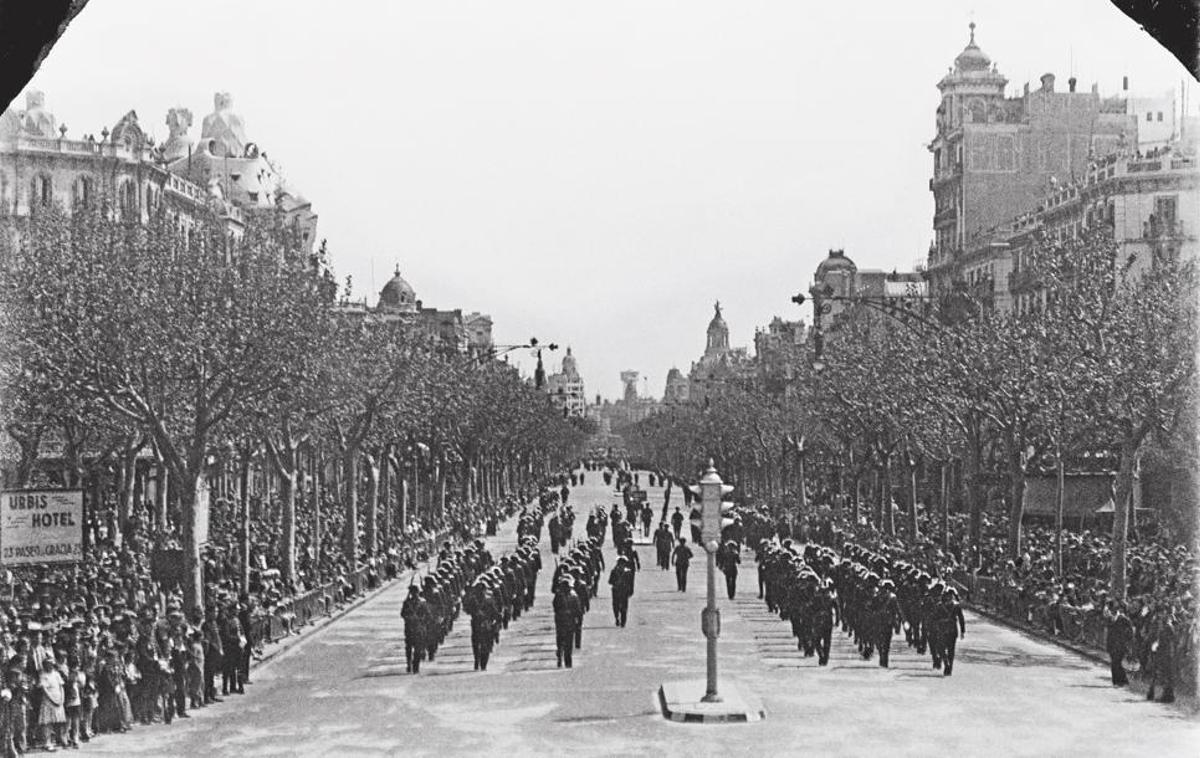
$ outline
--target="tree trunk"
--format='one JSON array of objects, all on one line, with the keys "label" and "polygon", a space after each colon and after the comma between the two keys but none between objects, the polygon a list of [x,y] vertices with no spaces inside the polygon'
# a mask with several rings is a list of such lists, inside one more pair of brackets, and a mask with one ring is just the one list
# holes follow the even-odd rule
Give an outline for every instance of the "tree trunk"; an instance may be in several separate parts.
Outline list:
[{"label": "tree trunk", "polygon": [[120,490],[118,500],[118,519],[117,527],[111,535],[117,548],[121,547],[130,536],[137,475],[137,457],[138,449],[131,444],[127,444],[122,453],[120,475]]},{"label": "tree trunk", "polygon": [[398,495],[399,499],[398,510],[399,521],[398,526],[401,536],[406,535],[409,522],[409,504],[410,500],[409,487],[409,480],[407,475],[402,474],[398,481]]},{"label": "tree trunk", "polygon": [[393,512],[392,501],[392,458],[390,452],[385,452],[380,461],[380,508],[382,516],[382,526],[380,532],[382,546],[390,546],[392,542]]},{"label": "tree trunk", "polygon": [[883,499],[881,482],[882,478],[879,469],[876,469],[872,472],[873,476],[872,481],[873,519],[874,526],[878,530],[882,530],[883,526]]},{"label": "tree trunk", "polygon": [[367,556],[375,556],[378,546],[378,514],[380,490],[380,471],[379,460],[375,455],[365,454],[363,458],[365,462],[368,485],[364,516],[364,543],[363,550]]},{"label": "tree trunk", "polygon": [[890,456],[884,458],[882,480],[881,507],[883,508],[884,524],[884,532],[889,536],[895,536],[895,523],[894,510],[892,506],[892,496],[891,473]]},{"label": "tree trunk", "polygon": [[251,555],[250,548],[250,471],[251,455],[249,451],[242,451],[239,462],[239,502],[238,506],[239,534],[239,544],[241,560],[241,568],[240,585],[242,592],[249,592],[249,576]]},{"label": "tree trunk", "polygon": [[193,619],[204,614],[204,588],[200,538],[198,528],[201,518],[201,510],[208,507],[201,493],[205,485],[202,466],[197,466],[196,472],[179,472],[180,529],[183,552],[184,584],[182,588],[184,604],[188,617]]},{"label": "tree trunk", "polygon": [[[280,495],[282,510],[282,541],[283,563],[281,567],[281,578],[285,587],[291,587],[297,581],[296,570],[297,543],[296,526],[296,494],[299,476],[294,464],[289,471],[279,471]],[[291,451],[290,456],[295,464],[295,451]]]},{"label": "tree trunk", "polygon": [[963,476],[969,514],[969,541],[971,553],[974,558],[972,562],[973,567],[977,566],[982,537],[983,486],[981,469],[982,465],[982,446],[976,433],[968,438],[967,453],[963,462]]},{"label": "tree trunk", "polygon": [[357,506],[358,472],[358,455],[356,451],[350,450],[344,452],[342,456],[342,476],[345,492],[344,496],[345,517],[343,539],[343,552],[349,570],[356,570],[358,563],[358,510]]},{"label": "tree trunk", "polygon": [[314,560],[319,559],[322,548],[322,507],[324,476],[324,461],[321,449],[317,447],[314,451],[312,459],[313,518],[312,548]]},{"label": "tree trunk", "polygon": [[1016,559],[1021,555],[1022,545],[1021,546],[1025,480],[1021,446],[1014,436],[1010,436],[1008,447],[1008,466],[1010,482],[1009,501],[1008,547],[1008,555],[1010,559]]},{"label": "tree trunk", "polygon": [[855,527],[858,525],[860,516],[860,503],[862,495],[862,481],[859,475],[855,473],[853,479],[852,505],[851,510],[852,521]]},{"label": "tree trunk", "polygon": [[941,533],[942,547],[947,550],[950,545],[950,538],[949,515],[950,506],[949,499],[949,481],[948,470],[949,462],[942,462],[940,466],[941,486],[941,493],[940,497],[941,505]]},{"label": "tree trunk", "polygon": [[155,510],[155,521],[156,531],[161,534],[165,534],[167,530],[168,499],[170,484],[170,476],[168,466],[159,457],[156,467]]},{"label": "tree trunk", "polygon": [[1122,445],[1114,495],[1114,509],[1112,531],[1110,592],[1113,598],[1121,601],[1125,601],[1127,590],[1127,573],[1126,569],[1127,539],[1132,506],[1133,476],[1136,465],[1137,445],[1126,444]]},{"label": "tree trunk", "polygon": [[908,526],[910,536],[914,544],[919,540],[920,535],[917,503],[918,499],[917,494],[917,467],[915,464],[910,467],[910,493],[909,522]]}]

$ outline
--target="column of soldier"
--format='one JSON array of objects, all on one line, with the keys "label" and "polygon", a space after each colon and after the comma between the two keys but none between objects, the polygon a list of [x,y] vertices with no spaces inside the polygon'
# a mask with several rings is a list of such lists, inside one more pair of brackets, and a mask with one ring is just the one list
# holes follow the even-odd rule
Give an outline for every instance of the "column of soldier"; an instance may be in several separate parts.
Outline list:
[{"label": "column of soldier", "polygon": [[765,599],[768,609],[791,623],[798,649],[804,651],[806,657],[817,655],[819,666],[828,664],[833,627],[838,624],[852,637],[863,660],[868,660],[877,653],[879,666],[888,668],[893,635],[903,631],[906,643],[923,656],[928,648],[934,669],[940,669],[946,677],[952,675],[957,639],[965,634],[965,623],[956,588],[903,561],[892,561],[857,545],[845,544],[841,560],[830,548],[809,543],[800,552],[789,539],[777,544],[762,539],[756,552],[759,565],[759,597]]},{"label": "column of soldier", "polygon": [[405,629],[406,672],[417,674],[426,656],[432,662],[440,645],[444,642],[460,612],[465,611],[471,618],[471,637],[475,671],[486,671],[492,650],[500,642],[500,632],[532,607],[535,599],[536,583],[542,564],[537,547],[542,527],[542,515],[522,512],[518,526],[518,549],[495,562],[481,539],[462,549],[452,549],[447,542],[438,555],[436,571],[423,579],[422,585],[412,584],[401,611]]}]

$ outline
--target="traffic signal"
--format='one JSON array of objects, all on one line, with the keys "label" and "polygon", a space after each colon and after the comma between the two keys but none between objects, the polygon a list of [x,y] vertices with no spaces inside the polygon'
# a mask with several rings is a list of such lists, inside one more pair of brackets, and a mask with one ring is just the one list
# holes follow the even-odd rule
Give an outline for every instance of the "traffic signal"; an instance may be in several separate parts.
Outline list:
[{"label": "traffic signal", "polygon": [[705,548],[714,551],[720,544],[723,528],[734,523],[734,503],[723,500],[724,496],[730,494],[735,487],[723,484],[711,462],[699,484],[687,487],[701,502],[699,525],[701,532],[701,539]]}]

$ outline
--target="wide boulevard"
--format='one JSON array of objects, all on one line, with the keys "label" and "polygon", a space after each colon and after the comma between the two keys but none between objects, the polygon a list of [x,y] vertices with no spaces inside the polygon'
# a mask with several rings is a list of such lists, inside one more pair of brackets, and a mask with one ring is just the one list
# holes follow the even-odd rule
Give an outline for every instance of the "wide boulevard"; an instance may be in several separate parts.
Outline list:
[{"label": "wide boulevard", "polygon": [[[720,672],[763,700],[768,718],[751,724],[679,724],[663,719],[656,693],[661,682],[704,677],[704,643],[699,628],[705,588],[703,560],[693,561],[687,594],[676,592],[673,572],[656,569],[652,547],[640,545],[641,566],[627,628],[615,628],[605,583],[587,618],[574,670],[556,668],[549,584],[554,560],[543,540],[543,570],[533,611],[509,625],[486,673],[473,672],[468,617],[462,616],[435,660],[415,676],[405,673],[400,607],[408,582],[398,582],[254,670],[248,690],[170,727],[147,727],[87,744],[80,752],[123,756],[538,755],[808,754],[813,755],[1196,755],[1200,726],[1180,709],[1143,701],[1135,692],[1113,688],[1102,665],[969,613],[954,675],[947,679],[897,639],[890,670],[860,659],[848,637],[836,630],[830,666],[822,668],[797,650],[788,625],[767,612],[757,595],[752,555],[746,553],[736,600],[721,599]],[[619,500],[594,472],[571,494],[579,537],[589,509]],[[506,524],[488,546],[495,557],[513,548],[513,524]],[[661,509],[662,489],[650,488],[651,503]],[[611,566],[611,542],[604,551]]]}]

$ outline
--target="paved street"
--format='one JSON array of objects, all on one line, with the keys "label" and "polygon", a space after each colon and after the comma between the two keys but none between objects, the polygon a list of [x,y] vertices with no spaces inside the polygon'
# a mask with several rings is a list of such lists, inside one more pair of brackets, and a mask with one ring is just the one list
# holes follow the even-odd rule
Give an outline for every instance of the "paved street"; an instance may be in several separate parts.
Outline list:
[{"label": "paved street", "polygon": [[[673,573],[655,568],[652,547],[639,547],[642,563],[626,629],[614,627],[605,585],[591,609],[573,671],[556,669],[548,585],[554,561],[544,543],[544,566],[534,610],[509,626],[486,674],[473,672],[467,617],[462,617],[434,663],[427,663],[419,676],[405,675],[399,608],[406,588],[398,583],[255,671],[247,694],[195,713],[190,720],[102,738],[79,752],[128,756],[197,755],[248,756],[401,755],[655,755],[738,754],[754,748],[763,754],[870,755],[1195,755],[1200,726],[1178,711],[1108,686],[1106,668],[970,614],[954,677],[946,679],[899,642],[890,671],[858,658],[851,642],[837,631],[830,665],[823,669],[797,652],[787,624],[769,614],[755,595],[752,557],[746,556],[737,600],[722,603],[721,671],[764,699],[768,719],[757,724],[701,725],[670,723],[661,717],[655,691],[663,680],[704,678],[704,648],[698,625],[704,590],[703,560],[694,561],[687,594],[675,592]],[[589,507],[616,500],[595,473],[572,494],[579,536]],[[513,525],[507,523],[490,547],[496,557],[513,546]],[[650,495],[657,514],[663,498],[657,488]]]}]

